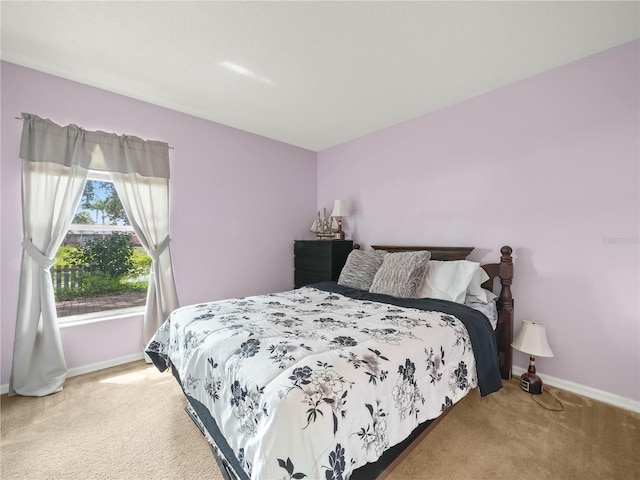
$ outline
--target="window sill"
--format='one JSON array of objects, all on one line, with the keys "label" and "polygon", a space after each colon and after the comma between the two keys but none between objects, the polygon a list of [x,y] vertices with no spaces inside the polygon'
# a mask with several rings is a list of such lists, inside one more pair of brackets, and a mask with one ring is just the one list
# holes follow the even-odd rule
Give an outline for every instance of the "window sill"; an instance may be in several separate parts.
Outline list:
[{"label": "window sill", "polygon": [[144,315],[145,307],[138,307],[133,307],[95,312],[68,316],[59,318],[58,321],[59,328],[66,328],[119,319],[130,317]]}]

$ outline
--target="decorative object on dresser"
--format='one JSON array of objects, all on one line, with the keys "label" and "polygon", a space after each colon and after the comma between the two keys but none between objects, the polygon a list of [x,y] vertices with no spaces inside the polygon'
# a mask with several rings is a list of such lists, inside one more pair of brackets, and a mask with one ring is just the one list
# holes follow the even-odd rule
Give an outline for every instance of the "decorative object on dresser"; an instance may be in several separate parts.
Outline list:
[{"label": "decorative object on dresser", "polygon": [[512,344],[513,348],[530,355],[530,361],[528,371],[522,374],[521,379],[521,388],[531,394],[541,394],[543,390],[543,383],[540,377],[536,375],[535,360],[535,356],[549,357],[553,357],[554,355],[547,341],[545,325],[539,323],[523,321],[521,329],[515,340]]},{"label": "decorative object on dresser", "polygon": [[310,231],[314,233],[318,239],[330,240],[334,238],[334,233],[332,230],[331,219],[327,215],[326,207],[321,210],[322,211],[318,211],[316,218],[310,228]]},{"label": "decorative object on dresser", "polygon": [[314,283],[325,281],[337,281],[348,256],[353,249],[353,241],[349,240],[296,240],[294,243],[294,288],[297,288]]},{"label": "decorative object on dresser", "polygon": [[344,200],[339,199],[335,200],[333,209],[331,217],[337,221],[337,230],[335,231],[334,238],[344,240],[346,235],[342,229],[342,218],[349,216]]}]

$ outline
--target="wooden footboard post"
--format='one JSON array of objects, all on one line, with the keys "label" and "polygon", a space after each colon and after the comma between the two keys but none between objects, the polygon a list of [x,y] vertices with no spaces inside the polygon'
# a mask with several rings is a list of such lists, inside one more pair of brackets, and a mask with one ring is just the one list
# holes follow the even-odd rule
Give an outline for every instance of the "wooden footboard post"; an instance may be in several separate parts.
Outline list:
[{"label": "wooden footboard post", "polygon": [[504,245],[501,249],[501,255],[499,267],[499,275],[502,287],[499,297],[500,305],[498,317],[498,322],[502,332],[499,348],[500,354],[500,369],[502,378],[507,380],[511,378],[512,363],[512,349],[511,345],[513,337],[513,299],[511,290],[511,286],[513,278],[513,269],[512,248]]}]

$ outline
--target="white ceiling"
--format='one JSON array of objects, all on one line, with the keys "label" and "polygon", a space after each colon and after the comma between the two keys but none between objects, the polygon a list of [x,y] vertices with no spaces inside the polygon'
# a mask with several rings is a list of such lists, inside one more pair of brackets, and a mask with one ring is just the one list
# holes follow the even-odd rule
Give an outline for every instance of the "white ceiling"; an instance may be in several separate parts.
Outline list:
[{"label": "white ceiling", "polygon": [[484,2],[289,2],[145,1],[125,2],[1,1],[1,56],[4,60],[313,150],[320,150],[474,96],[640,37],[640,3],[636,1]]}]

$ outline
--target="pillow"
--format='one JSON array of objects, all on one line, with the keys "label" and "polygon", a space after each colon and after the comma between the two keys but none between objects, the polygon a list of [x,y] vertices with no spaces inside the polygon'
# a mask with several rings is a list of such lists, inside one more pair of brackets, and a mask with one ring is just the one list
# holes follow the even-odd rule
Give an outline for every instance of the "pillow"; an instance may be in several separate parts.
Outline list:
[{"label": "pillow", "polygon": [[358,289],[368,291],[372,283],[376,273],[382,264],[383,259],[387,252],[374,250],[372,251],[363,251],[355,249],[350,252],[341,272],[337,283],[341,285]]},{"label": "pillow", "polygon": [[479,263],[463,260],[458,260],[454,261],[429,261],[422,288],[418,292],[417,298],[431,298],[447,300],[459,303],[464,303],[467,290],[478,269],[480,268]]},{"label": "pillow", "polygon": [[498,297],[494,293],[486,289],[482,288],[482,284],[491,278],[481,266],[473,276],[466,293],[467,297],[471,297],[471,301],[486,303]]},{"label": "pillow", "polygon": [[427,264],[431,255],[429,251],[416,251],[414,252],[401,252],[389,253],[385,255],[380,269],[376,273],[370,288],[370,292],[390,295],[395,297],[404,298],[413,298],[419,289],[424,278]]}]

